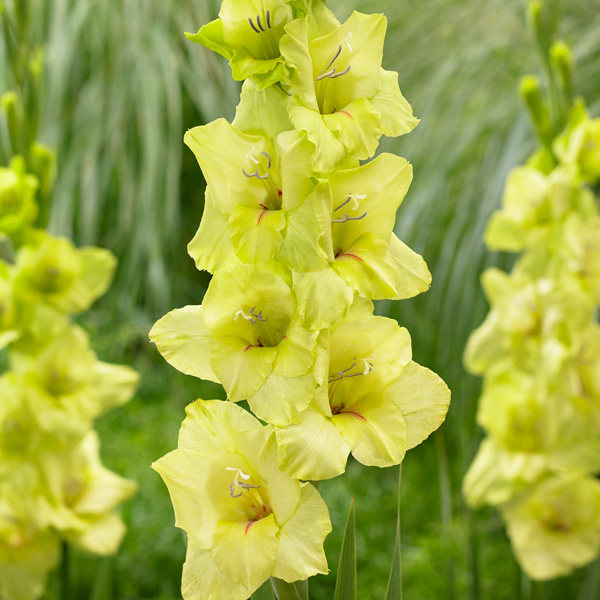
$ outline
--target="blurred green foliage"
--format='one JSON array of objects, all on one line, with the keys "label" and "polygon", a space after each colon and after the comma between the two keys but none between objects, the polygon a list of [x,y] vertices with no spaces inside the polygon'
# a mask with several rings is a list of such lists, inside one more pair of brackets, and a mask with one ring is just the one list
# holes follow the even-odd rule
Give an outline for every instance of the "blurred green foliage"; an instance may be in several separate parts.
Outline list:
[{"label": "blurred green foliage", "polygon": [[[75,598],[176,600],[185,546],[182,532],[176,529],[167,490],[149,464],[174,448],[185,405],[197,398],[224,398],[221,388],[180,374],[166,364],[146,340],[153,322],[171,308],[200,302],[209,278],[196,270],[185,249],[201,219],[204,185],[200,170],[182,142],[184,130],[222,116],[231,117],[240,94],[224,61],[183,37],[217,15],[218,0],[28,0],[31,44],[43,46],[46,75],[39,105],[40,139],[58,150],[58,172],[49,227],[56,233],[72,235],[77,244],[99,244],[114,250],[121,261],[115,285],[86,320],[101,359],[129,363],[142,372],[142,386],[135,401],[99,422],[104,461],[111,469],[140,483],[139,495],[123,509],[130,529],[118,558],[103,561],[76,554],[73,567]],[[426,258],[434,277],[431,291],[411,301],[378,304],[378,312],[394,317],[412,333],[415,359],[442,375],[454,393],[449,418],[436,435],[411,453],[403,467],[402,516],[404,595],[410,599],[563,600],[594,598],[600,584],[600,563],[569,578],[541,586],[531,585],[516,567],[498,515],[493,511],[468,512],[460,496],[460,482],[481,436],[473,420],[480,382],[463,371],[462,354],[469,333],[483,321],[487,308],[477,279],[484,266],[510,266],[511,257],[487,255],[482,242],[485,223],[499,203],[506,173],[533,150],[533,136],[516,92],[521,75],[539,70],[533,43],[526,30],[523,1],[511,0],[330,0],[329,5],[342,20],[354,9],[387,14],[389,21],[384,67],[399,71],[401,87],[422,122],[412,135],[381,145],[413,162],[416,178],[398,215],[396,233]],[[384,599],[393,554],[397,500],[397,470],[368,469],[352,462],[345,477],[322,483],[320,490],[331,509],[334,531],[325,542],[332,574],[311,580],[311,598],[332,599],[349,498],[355,496],[360,600]],[[575,89],[590,100],[592,115],[600,114],[600,17],[597,0],[573,0],[564,4],[560,33],[573,48],[577,66]],[[0,94],[11,85],[5,45],[0,37]],[[6,123],[0,122],[0,162],[7,163]],[[8,7],[24,0],[4,0]]]}]

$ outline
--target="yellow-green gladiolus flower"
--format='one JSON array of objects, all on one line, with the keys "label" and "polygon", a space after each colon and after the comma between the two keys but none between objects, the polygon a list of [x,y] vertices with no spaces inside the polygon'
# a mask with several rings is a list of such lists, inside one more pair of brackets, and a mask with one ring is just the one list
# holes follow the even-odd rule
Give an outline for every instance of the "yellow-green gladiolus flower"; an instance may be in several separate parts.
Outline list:
[{"label": "yellow-green gladiolus flower", "polygon": [[174,507],[177,526],[186,531],[188,538],[187,558],[183,570],[182,594],[185,600],[245,600],[271,576],[291,582],[328,572],[323,543],[331,528],[327,507],[314,487],[307,483],[301,483],[279,469],[274,433],[270,426],[262,426],[258,420],[238,406],[228,402],[199,400],[187,407],[187,415],[180,432],[178,449],[169,453],[153,465],[167,484]]},{"label": "yellow-green gladiolus flower", "polygon": [[312,178],[309,162],[314,149],[303,133],[294,131],[286,112],[288,97],[278,86],[261,91],[252,80],[244,84],[241,101],[232,126],[224,119],[190,130],[184,140],[195,154],[208,185],[204,215],[198,233],[189,245],[189,251],[199,268],[211,271],[242,263],[266,265],[273,259],[285,266],[299,271],[323,269],[331,258],[327,237],[330,231],[328,221],[331,202],[329,186]]},{"label": "yellow-green gladiolus flower", "polygon": [[565,275],[559,282],[548,279],[533,280],[524,273],[507,274],[496,268],[489,268],[482,276],[482,285],[492,308],[484,322],[470,337],[465,354],[465,364],[470,373],[479,374],[493,370],[501,371],[508,370],[515,365],[529,372],[556,373],[568,359],[573,357],[579,350],[584,330],[592,323],[595,307],[592,299],[576,277]]},{"label": "yellow-green gladiolus flower", "polygon": [[55,404],[53,397],[39,387],[29,384],[11,372],[7,372],[0,379],[0,472],[3,476],[12,471],[18,472],[37,468],[39,456],[45,452],[62,450],[79,441],[89,427],[89,424],[76,420]]},{"label": "yellow-green gladiolus flower", "polygon": [[16,259],[17,274],[15,280],[15,295],[22,303],[30,305],[40,304],[60,313],[79,313],[89,308],[93,302],[105,292],[111,281],[116,265],[115,257],[107,250],[94,247],[76,248],[68,239],[44,234],[36,246],[27,246],[20,249]]},{"label": "yellow-green gladiolus flower", "polygon": [[0,596],[6,600],[36,600],[42,596],[45,590],[46,577],[58,564],[60,556],[60,540],[56,533],[46,528],[44,523],[40,523],[40,518],[44,513],[45,508],[39,499],[4,483],[0,487]]},{"label": "yellow-green gladiolus flower", "polygon": [[280,462],[283,468],[299,479],[314,480],[331,478],[344,472],[349,452],[362,464],[384,467],[400,464],[407,450],[419,444],[443,422],[449,405],[450,393],[446,385],[436,374],[411,361],[410,335],[393,320],[374,316],[372,303],[359,298],[353,305],[346,319],[332,330],[328,354],[326,340],[323,344],[325,351],[319,354],[315,370],[321,383],[313,402],[301,415],[298,423],[276,428]]},{"label": "yellow-green gladiolus flower", "polygon": [[299,4],[291,0],[223,0],[218,19],[204,26],[195,34],[186,34],[189,40],[202,45],[218,53],[228,60],[235,80],[243,80],[253,76],[259,81],[262,87],[267,87],[281,80],[285,74],[284,62],[278,47],[286,25],[294,19],[293,5]]},{"label": "yellow-green gladiolus flower", "polygon": [[576,184],[570,176],[558,170],[547,176],[532,168],[520,167],[512,171],[508,178],[503,199],[503,208],[492,215],[485,237],[486,243],[492,250],[506,250],[515,252],[541,246],[552,245],[566,219],[575,213],[579,214],[584,220],[595,217],[598,213],[595,198],[591,191]]},{"label": "yellow-green gladiolus flower", "polygon": [[29,227],[33,224],[38,212],[38,208],[35,199],[35,195],[39,185],[35,177],[26,173],[24,160],[18,158],[14,158],[10,168],[0,168],[0,233],[7,235],[15,240]]},{"label": "yellow-green gladiolus flower", "polygon": [[89,553],[100,555],[111,555],[116,553],[125,533],[125,525],[115,509],[133,495],[137,488],[135,482],[122,478],[104,467],[100,462],[98,437],[94,431],[90,431],[80,443],[68,452],[45,454],[41,459],[42,467],[48,482],[49,492],[53,501],[52,524],[69,543]]},{"label": "yellow-green gladiolus flower", "polygon": [[504,503],[527,487],[538,482],[553,472],[568,470],[591,473],[600,470],[600,440],[597,435],[597,424],[583,408],[569,385],[569,377],[561,384],[554,381],[550,386],[540,378],[514,370],[486,380],[478,411],[478,422],[490,436],[480,445],[478,453],[465,478],[463,489],[467,501],[473,506]]},{"label": "yellow-green gladiolus flower", "polygon": [[571,573],[574,569],[591,562],[600,551],[600,481],[593,477],[574,474],[548,479],[502,508],[502,513],[508,527],[508,534],[520,565],[530,578],[537,580],[548,580]]},{"label": "yellow-green gladiolus flower", "polygon": [[67,417],[89,426],[91,421],[109,410],[121,406],[130,400],[134,393],[139,380],[138,373],[126,366],[109,364],[99,361],[89,346],[89,339],[84,330],[77,326],[72,326],[34,354],[15,351],[11,354],[11,365],[14,371],[27,382],[44,391],[46,395],[51,397],[54,408],[64,411]]},{"label": "yellow-green gladiolus flower", "polygon": [[20,337],[19,328],[16,319],[16,315],[15,306],[13,300],[13,291],[15,270],[13,266],[0,260],[0,350]]},{"label": "yellow-green gladiolus flower", "polygon": [[251,409],[261,419],[276,424],[286,424],[296,419],[312,400],[316,384],[313,369],[318,331],[306,331],[296,310],[296,299],[288,285],[272,272],[249,265],[241,265],[230,270],[220,271],[213,277],[202,306],[188,306],[171,312],[156,323],[150,334],[151,339],[168,362],[184,373],[223,384],[230,400],[237,402],[248,398]]},{"label": "yellow-green gladiolus flower", "polygon": [[296,128],[307,132],[308,138],[315,146],[313,162],[315,171],[330,172],[348,155],[355,159],[367,159],[374,155],[381,135],[396,136],[410,132],[418,123],[409,105],[400,92],[397,73],[383,70],[381,64],[387,20],[383,15],[366,15],[354,12],[346,22],[322,37],[312,39],[308,18],[297,19],[285,26],[286,34],[281,40],[280,48],[290,74],[284,82],[285,89],[292,95],[288,107],[290,118]]},{"label": "yellow-green gladiolus flower", "polygon": [[[405,299],[426,291],[431,281],[431,276],[422,257],[403,244],[393,232],[396,212],[405,197],[412,180],[412,166],[403,159],[390,154],[383,154],[373,161],[361,167],[337,171],[329,175],[328,180],[331,187],[333,202],[330,209],[331,232],[329,236],[331,260],[323,270],[304,272],[294,269],[293,283],[304,325],[309,329],[324,329],[341,320],[352,302],[355,292],[368,299]],[[321,297],[324,289],[328,296],[319,302],[314,302],[314,297]]]},{"label": "yellow-green gladiolus flower", "polygon": [[561,163],[561,167],[566,169],[581,181],[586,182],[593,185],[600,180],[600,118],[591,119],[582,103],[577,103],[570,116],[569,125],[566,132],[554,141],[553,150]]}]

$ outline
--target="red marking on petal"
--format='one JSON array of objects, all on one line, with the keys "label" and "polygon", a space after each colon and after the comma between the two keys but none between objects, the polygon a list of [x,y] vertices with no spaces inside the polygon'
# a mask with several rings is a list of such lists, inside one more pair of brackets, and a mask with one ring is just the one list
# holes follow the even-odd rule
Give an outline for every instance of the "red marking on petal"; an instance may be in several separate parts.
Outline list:
[{"label": "red marking on petal", "polygon": [[249,521],[246,526],[245,528],[244,535],[247,535],[251,527],[254,523],[254,521]]},{"label": "red marking on petal", "polygon": [[364,416],[357,412],[353,411],[344,411],[348,414],[354,415],[355,416],[366,422],[366,418]]},{"label": "red marking on petal", "polygon": [[[346,111],[342,110],[338,111],[348,116],[350,118],[354,118],[351,114]],[[331,114],[338,112],[337,109],[334,109]]]},{"label": "red marking on petal", "polygon": [[249,345],[245,348],[244,352],[248,351],[249,349],[253,347],[253,345],[251,344]]},{"label": "red marking on petal", "polygon": [[260,225],[261,222],[268,209],[264,209],[259,216],[257,224],[257,226]]},{"label": "red marking on petal", "polygon": [[278,194],[280,198],[282,195],[282,190],[278,190]]},{"label": "red marking on petal", "polygon": [[342,253],[338,255],[338,257],[342,257],[347,256],[353,258],[362,262],[364,262],[364,260],[357,255],[350,253]]},{"label": "red marking on petal", "polygon": [[263,209],[268,210],[268,207],[263,203],[259,202],[259,207],[260,205]]}]

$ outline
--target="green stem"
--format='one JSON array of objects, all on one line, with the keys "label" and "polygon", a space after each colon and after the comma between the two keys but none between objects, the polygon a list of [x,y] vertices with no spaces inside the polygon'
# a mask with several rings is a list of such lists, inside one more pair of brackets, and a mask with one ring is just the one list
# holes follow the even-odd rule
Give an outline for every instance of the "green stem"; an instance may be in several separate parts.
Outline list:
[{"label": "green stem", "polygon": [[[453,539],[452,532],[452,519],[453,507],[449,469],[444,436],[442,430],[435,433],[435,439],[439,468],[439,476],[441,511],[442,520],[444,528],[445,539],[449,541]],[[453,552],[449,552],[446,559],[445,564],[447,587],[447,596],[448,600],[452,600],[456,597],[455,588],[455,580],[454,573],[455,569]]]},{"label": "green stem", "polygon": [[300,592],[296,584],[292,583],[291,584],[279,579],[272,577],[271,582],[277,600],[302,600]]},{"label": "green stem", "polygon": [[60,600],[72,600],[70,573],[70,549],[67,542],[63,542],[62,547],[62,559],[60,569]]},{"label": "green stem", "polygon": [[399,466],[398,491],[398,504],[397,527],[398,551],[398,568],[400,584],[400,600],[402,600],[403,593],[402,578],[402,554],[401,550],[402,546],[401,541],[401,502],[402,480],[402,462]]}]

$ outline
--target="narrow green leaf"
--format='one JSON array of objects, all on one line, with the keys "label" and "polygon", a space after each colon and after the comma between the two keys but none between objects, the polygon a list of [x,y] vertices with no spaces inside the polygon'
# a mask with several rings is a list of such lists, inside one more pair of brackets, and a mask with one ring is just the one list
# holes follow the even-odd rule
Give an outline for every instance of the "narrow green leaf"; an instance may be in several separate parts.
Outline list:
[{"label": "narrow green leaf", "polygon": [[295,583],[288,583],[282,580],[272,577],[271,580],[272,587],[275,593],[277,600],[303,600],[298,585]]},{"label": "narrow green leaf", "polygon": [[352,499],[351,505],[345,530],[340,557],[335,591],[334,600],[357,600],[357,576],[356,553],[356,541],[355,512],[354,499]]},{"label": "narrow green leaf", "polygon": [[398,509],[397,520],[396,537],[393,561],[388,584],[385,600],[402,600],[402,578],[401,555],[401,490],[402,464],[400,464],[399,471],[398,502]]},{"label": "narrow green leaf", "polygon": [[268,579],[251,597],[251,600],[275,600],[273,589],[271,583]]}]

